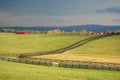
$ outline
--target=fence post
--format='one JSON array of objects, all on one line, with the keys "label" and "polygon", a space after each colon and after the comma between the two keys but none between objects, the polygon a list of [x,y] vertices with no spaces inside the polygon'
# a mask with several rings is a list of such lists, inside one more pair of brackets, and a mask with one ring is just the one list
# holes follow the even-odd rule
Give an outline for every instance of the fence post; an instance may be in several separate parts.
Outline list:
[{"label": "fence post", "polygon": [[94,64],[93,68],[96,69],[96,66]]},{"label": "fence post", "polygon": [[117,71],[119,71],[119,67],[116,67]]}]

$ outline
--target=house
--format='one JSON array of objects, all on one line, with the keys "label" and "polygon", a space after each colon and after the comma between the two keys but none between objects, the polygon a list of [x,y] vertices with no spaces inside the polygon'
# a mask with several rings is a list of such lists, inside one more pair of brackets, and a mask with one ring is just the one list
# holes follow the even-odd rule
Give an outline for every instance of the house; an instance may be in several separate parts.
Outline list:
[{"label": "house", "polygon": [[18,31],[20,32],[16,32],[16,34],[28,34],[28,32],[26,31]]}]

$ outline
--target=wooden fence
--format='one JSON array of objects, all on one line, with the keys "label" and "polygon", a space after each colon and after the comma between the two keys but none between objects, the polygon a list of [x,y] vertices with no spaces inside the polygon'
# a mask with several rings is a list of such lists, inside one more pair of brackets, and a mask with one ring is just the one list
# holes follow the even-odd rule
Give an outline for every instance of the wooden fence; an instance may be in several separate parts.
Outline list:
[{"label": "wooden fence", "polygon": [[91,69],[89,68],[94,69],[104,69],[113,70],[120,71],[120,64],[109,63],[105,63],[93,62],[77,62],[79,63],[75,62],[70,62],[72,63],[66,62],[63,62],[59,63],[60,68],[61,67],[65,67],[78,68],[86,68]]},{"label": "wooden fence", "polygon": [[58,63],[59,68],[60,67],[64,67],[77,68],[82,68],[95,69],[102,69],[113,70],[120,71],[120,64],[116,63],[112,63],[102,62],[98,62],[84,61],[71,60],[67,60],[55,59],[46,59],[42,58],[36,59],[38,58],[32,58],[32,60],[38,60],[47,62]]},{"label": "wooden fence", "polygon": [[113,70],[120,71],[120,64],[114,63],[99,62],[84,61],[69,60],[65,60],[55,59],[46,59],[42,58],[38,59],[32,58],[34,59],[22,59],[14,58],[0,57],[0,60],[8,61],[15,62],[24,63],[29,64],[44,65],[49,66],[53,66],[55,62],[56,63],[57,63],[59,67],[63,67],[76,68],[83,68],[94,69],[98,69]]},{"label": "wooden fence", "polygon": [[[57,66],[61,67],[65,67],[78,68],[86,68],[90,69],[88,68],[95,69],[104,69],[113,70],[120,71],[120,64],[116,63],[112,63],[102,62],[98,62],[84,61],[80,61],[72,60],[68,60],[54,59],[47,59],[41,58],[38,60],[47,61],[45,62],[49,61],[48,62],[56,63],[60,64]],[[37,58],[32,58],[34,60]]]},{"label": "wooden fence", "polygon": [[1,57],[0,56],[0,60],[8,61],[15,62],[24,63],[28,64],[32,64],[41,65],[52,66],[52,62],[47,62],[49,61],[45,62],[47,61],[36,60],[28,59],[23,59],[13,58]]}]

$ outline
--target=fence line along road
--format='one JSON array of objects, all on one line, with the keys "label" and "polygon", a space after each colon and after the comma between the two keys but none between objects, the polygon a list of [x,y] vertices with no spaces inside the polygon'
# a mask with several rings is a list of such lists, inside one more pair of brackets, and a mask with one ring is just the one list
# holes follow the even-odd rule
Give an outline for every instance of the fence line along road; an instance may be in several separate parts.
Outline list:
[{"label": "fence line along road", "polygon": [[24,59],[12,58],[4,57],[0,57],[0,60],[8,61],[13,62],[24,63],[28,64],[32,64],[41,65],[52,66],[52,62],[50,62],[46,61],[48,62],[44,61],[36,60],[28,59]]},{"label": "fence line along road", "polygon": [[95,69],[100,69],[105,70],[103,69],[107,70],[111,70],[120,71],[120,64],[110,63],[101,62],[97,62],[83,61],[68,60],[62,60],[58,59],[60,60],[54,59],[42,59],[44,58],[38,59],[22,59],[14,58],[0,57],[0,60],[8,61],[15,62],[23,63],[30,64],[40,65],[53,66],[55,64],[60,67],[64,67],[75,68],[80,68]]},{"label": "fence line along road", "polygon": [[45,62],[49,61],[47,62],[58,63],[59,65],[59,67],[65,67],[78,68],[85,68],[98,69],[104,69],[113,70],[120,71],[120,64],[118,63],[112,63],[102,62],[98,62],[84,61],[70,60],[66,60],[56,59],[52,59],[38,58],[40,59],[34,58],[30,58],[34,60],[47,61]]}]

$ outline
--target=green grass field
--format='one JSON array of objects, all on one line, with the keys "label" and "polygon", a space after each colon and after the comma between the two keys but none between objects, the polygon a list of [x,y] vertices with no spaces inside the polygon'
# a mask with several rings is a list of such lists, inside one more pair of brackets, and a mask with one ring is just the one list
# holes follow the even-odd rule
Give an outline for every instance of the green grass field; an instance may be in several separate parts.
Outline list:
[{"label": "green grass field", "polygon": [[120,63],[120,41],[119,43],[120,39],[120,35],[115,35],[117,36],[112,36],[103,38],[98,40],[93,41],[86,44],[77,48],[67,51],[61,54],[46,55],[40,56],[36,56],[36,58],[45,58],[56,59],[60,59],[75,60],[89,61],[100,62],[105,62],[116,63]]},{"label": "green grass field", "polygon": [[[120,72],[114,71],[101,70],[83,69],[68,68],[44,66],[27,64],[17,63],[12,62],[0,61],[0,80],[120,80]],[[14,53],[18,54],[21,53],[38,52],[45,51],[49,51],[61,48],[67,46],[80,40],[85,39],[93,36],[82,36],[78,35],[56,34],[52,35],[44,34],[37,35],[39,34],[20,35],[13,34],[9,33],[0,33],[0,54],[7,54]],[[115,35],[117,36],[113,36],[104,38],[90,42],[84,45],[79,47],[65,52],[60,54],[49,55],[39,56],[35,56],[36,58],[40,58],[59,59],[77,60],[88,61],[107,62],[120,63],[120,35]]]},{"label": "green grass field", "polygon": [[21,35],[19,35],[8,33],[10,34],[6,33],[0,33],[0,53],[5,53],[3,54],[12,53],[25,53],[34,52],[49,51],[61,48],[71,44],[75,42],[83,39],[88,38],[88,35],[87,37],[85,36],[81,36],[81,37],[77,35],[70,35],[60,34],[62,35],[58,34],[60,35],[54,34],[56,35],[40,34],[36,35],[38,34]]},{"label": "green grass field", "polygon": [[[5,54],[14,53],[18,54],[21,53],[38,52],[45,51],[49,51],[61,48],[69,45],[76,42],[77,41],[88,38],[93,36],[82,36],[78,35],[60,34],[55,34],[51,35],[45,34],[35,34],[23,35],[19,35],[8,33],[0,33],[0,53]],[[104,38],[90,42],[84,45],[74,49],[64,52],[65,53],[51,55],[37,56],[37,58],[42,58],[59,59],[77,60],[88,61],[106,62],[120,63],[120,35],[115,35],[117,36],[112,36]]]},{"label": "green grass field", "polygon": [[46,66],[34,65],[28,64],[16,63],[12,62],[0,61],[0,80],[120,80],[120,72],[114,71],[99,70],[83,69],[66,68],[58,67],[52,67]]}]

